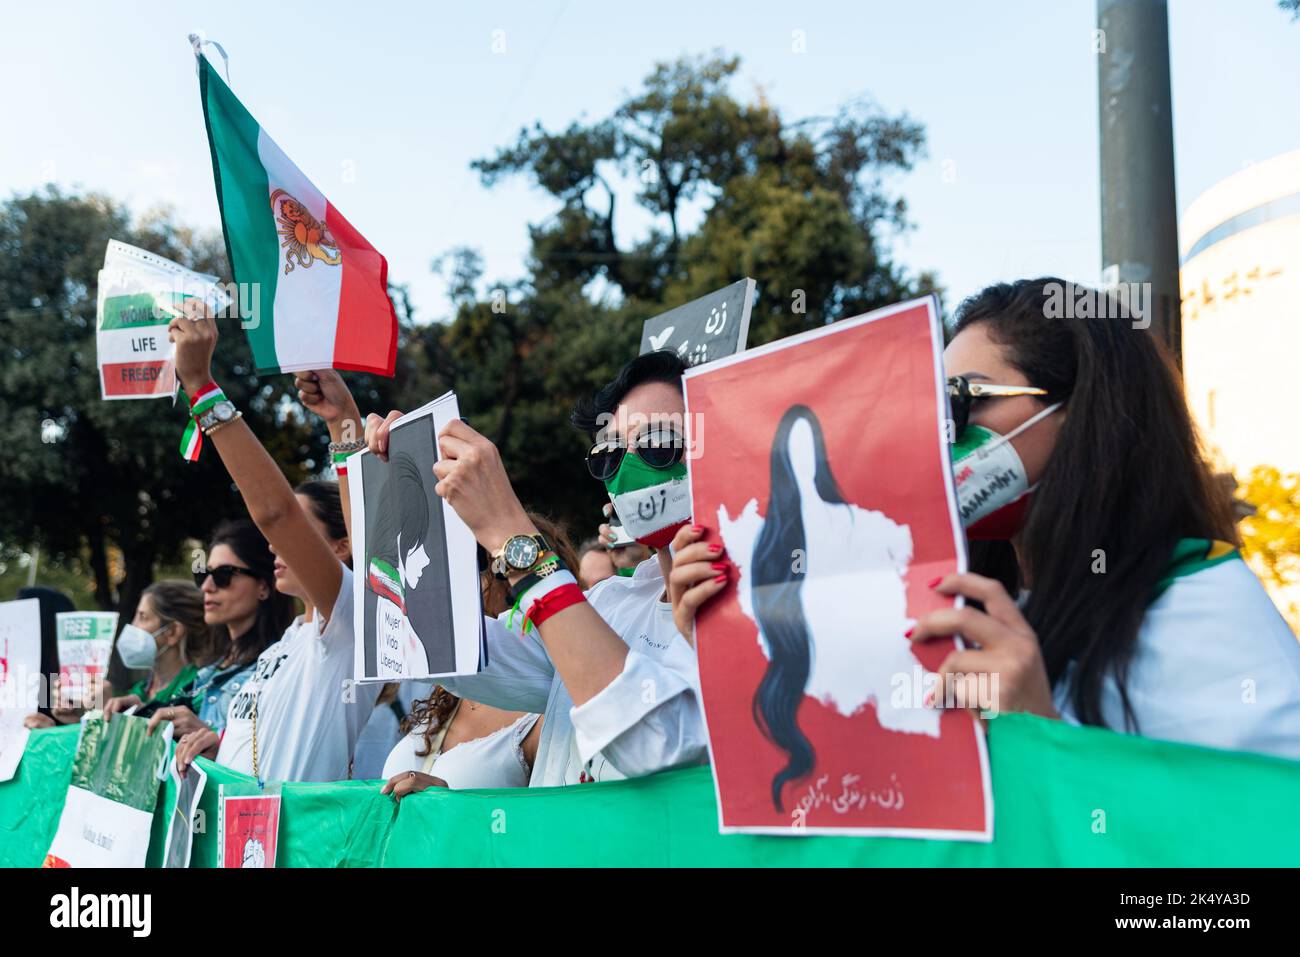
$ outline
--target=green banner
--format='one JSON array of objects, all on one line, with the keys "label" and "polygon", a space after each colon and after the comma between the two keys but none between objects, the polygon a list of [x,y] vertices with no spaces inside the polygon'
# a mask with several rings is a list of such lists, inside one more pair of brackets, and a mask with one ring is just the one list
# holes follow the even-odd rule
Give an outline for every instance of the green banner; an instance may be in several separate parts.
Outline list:
[{"label": "green banner", "polygon": [[[283,784],[278,866],[950,866],[1287,866],[1300,860],[1300,762],[1165,743],[1020,715],[1006,715],[991,722],[989,741],[995,808],[994,840],[986,843],[876,838],[718,835],[713,783],[707,767],[676,771],[637,780],[561,788],[454,792],[434,788],[395,805],[373,782]],[[0,866],[38,866],[50,842],[72,771],[76,728],[34,732],[15,780],[0,785]],[[216,865],[218,784],[250,786],[251,779],[204,761],[209,778],[201,803],[203,831],[195,835],[192,866]],[[158,799],[148,863],[158,866],[174,795],[169,781]]]}]

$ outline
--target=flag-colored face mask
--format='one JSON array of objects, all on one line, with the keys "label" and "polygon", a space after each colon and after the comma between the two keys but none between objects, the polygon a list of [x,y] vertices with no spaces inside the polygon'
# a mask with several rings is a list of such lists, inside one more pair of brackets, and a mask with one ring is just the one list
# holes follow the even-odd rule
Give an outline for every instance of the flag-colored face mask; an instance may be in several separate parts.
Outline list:
[{"label": "flag-colored face mask", "polygon": [[1029,485],[1024,465],[1010,441],[1060,407],[1058,403],[1047,407],[1007,434],[1002,435],[978,425],[968,425],[951,450],[959,514],[970,540],[1007,540],[1021,528],[1033,488]]},{"label": "flag-colored face mask", "polygon": [[656,469],[646,463],[636,452],[625,453],[615,474],[604,482],[615,510],[628,534],[640,543],[655,549],[666,547],[678,530],[691,519],[691,505],[686,465],[682,460],[665,469]]}]

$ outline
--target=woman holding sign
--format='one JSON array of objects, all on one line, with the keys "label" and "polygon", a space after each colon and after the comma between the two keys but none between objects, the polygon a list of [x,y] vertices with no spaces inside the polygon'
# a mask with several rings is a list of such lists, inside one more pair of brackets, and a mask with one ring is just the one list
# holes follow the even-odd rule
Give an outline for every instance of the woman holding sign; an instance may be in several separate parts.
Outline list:
[{"label": "woman holding sign", "polygon": [[[939,682],[927,705],[941,707],[963,702],[996,711],[1020,711],[1164,739],[1300,758],[1300,647],[1238,551],[1230,503],[1218,490],[1200,450],[1177,371],[1160,342],[1115,299],[1052,277],[991,286],[962,303],[944,359],[952,410],[954,474],[959,511],[971,544],[971,573],[946,576],[931,585],[942,594],[967,598],[967,606],[931,612],[908,633],[913,642],[960,633],[969,645],[951,654],[938,670]],[[730,584],[715,569],[698,525],[678,533],[670,588],[678,629],[689,636],[697,609]],[[1086,313],[1061,310],[1057,300],[1065,296],[1098,299]],[[978,688],[997,688],[996,701],[978,700]]]},{"label": "woman holding sign", "polygon": [[[211,357],[218,337],[215,322],[202,302],[187,300],[184,317],[171,321],[168,334],[176,346],[177,373],[191,400],[192,426],[185,435],[191,452],[206,438],[212,442],[244,499],[252,519],[266,537],[275,555],[276,590],[302,599],[308,608],[258,659],[254,673],[230,705],[224,735],[201,729],[185,735],[177,749],[177,764],[183,770],[199,753],[260,780],[323,781],[346,779],[356,742],[382,688],[377,684],[354,686],[351,680],[354,642],[350,545],[337,486],[295,490],[211,377]],[[332,439],[340,444],[349,422],[359,435],[359,413],[344,389],[344,398],[327,417]]]}]

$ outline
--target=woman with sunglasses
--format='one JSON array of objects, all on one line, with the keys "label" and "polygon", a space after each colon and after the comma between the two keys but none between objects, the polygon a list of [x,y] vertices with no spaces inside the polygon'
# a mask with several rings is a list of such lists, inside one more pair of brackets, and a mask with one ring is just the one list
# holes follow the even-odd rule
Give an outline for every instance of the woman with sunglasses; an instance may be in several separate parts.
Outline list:
[{"label": "woman with sunglasses", "polygon": [[[944,360],[950,381],[957,494],[970,545],[970,572],[936,580],[931,587],[969,603],[926,615],[908,635],[915,642],[960,633],[970,644],[943,662],[931,707],[973,702],[996,711],[1017,711],[1165,739],[1300,758],[1300,646],[1239,554],[1230,502],[1219,490],[1201,453],[1177,372],[1161,343],[1114,300],[1091,311],[1098,318],[1058,319],[1049,303],[1074,284],[1050,277],[989,287],[962,303]],[[677,626],[688,634],[699,606],[727,586],[714,578],[698,533],[686,529],[676,539],[672,589]],[[978,701],[979,687],[997,687],[997,701]]]},{"label": "woman with sunglasses", "polygon": [[264,537],[249,519],[236,519],[222,523],[213,534],[203,568],[193,574],[202,601],[202,614],[214,641],[215,659],[199,668],[190,685],[185,687],[181,697],[156,709],[150,719],[150,733],[163,721],[171,721],[177,742],[188,733],[204,730],[223,731],[230,704],[249,678],[260,654],[280,637],[295,613],[292,599],[275,588],[273,556]]},{"label": "woman with sunglasses", "polygon": [[[217,762],[265,781],[329,781],[346,779],[357,740],[383,686],[352,684],[354,642],[350,540],[340,497],[347,491],[332,483],[313,483],[295,490],[211,377],[211,358],[218,336],[214,319],[203,304],[192,299],[183,306],[185,314],[169,324],[169,337],[176,345],[176,371],[190,398],[194,425],[214,447],[241,493],[252,520],[267,538],[274,556],[275,587],[280,593],[302,599],[307,609],[259,656],[252,674],[229,705],[224,732],[219,736],[209,729],[197,729],[183,736],[177,748],[177,765],[183,771],[197,754],[213,756]],[[341,443],[347,428],[359,431],[359,415],[345,388],[339,401],[324,415],[334,443]]]}]

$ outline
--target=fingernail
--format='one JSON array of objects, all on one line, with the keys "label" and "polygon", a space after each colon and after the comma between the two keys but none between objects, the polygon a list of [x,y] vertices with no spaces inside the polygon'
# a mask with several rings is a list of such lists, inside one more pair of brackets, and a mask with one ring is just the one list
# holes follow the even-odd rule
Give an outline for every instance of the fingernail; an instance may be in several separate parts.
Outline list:
[{"label": "fingernail", "polygon": [[697,534],[705,532],[707,530],[705,526],[699,525],[692,526],[692,531]]},{"label": "fingernail", "polygon": [[911,637],[915,631],[915,626],[908,629],[905,633],[904,637],[907,638],[911,638]]},{"label": "fingernail", "polygon": [[710,566],[714,569],[719,571],[726,572],[729,568],[729,564],[725,562],[715,562]]},{"label": "fingernail", "polygon": [[709,545],[708,549],[711,553],[716,554],[720,553],[724,547],[718,543],[713,544]]},{"label": "fingernail", "polygon": [[945,576],[940,575],[928,583],[928,587],[934,588],[942,582]]},{"label": "fingernail", "polygon": [[713,581],[720,584],[726,583],[728,581],[728,577],[726,573],[723,573],[716,577]]}]

